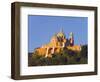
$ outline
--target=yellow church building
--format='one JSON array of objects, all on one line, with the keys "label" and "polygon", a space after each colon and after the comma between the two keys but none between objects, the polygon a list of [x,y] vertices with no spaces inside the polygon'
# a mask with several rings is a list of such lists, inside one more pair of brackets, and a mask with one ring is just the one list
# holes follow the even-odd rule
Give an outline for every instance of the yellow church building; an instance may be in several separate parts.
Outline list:
[{"label": "yellow church building", "polygon": [[52,55],[56,53],[61,53],[59,52],[63,49],[73,50],[71,51],[80,52],[81,50],[81,46],[79,45],[74,45],[74,36],[72,32],[70,34],[70,38],[69,39],[65,37],[67,36],[65,34],[62,29],[61,31],[57,33],[53,36],[52,37],[49,43],[41,46],[41,47],[35,49],[33,53],[35,52],[39,53],[37,54],[45,57],[52,57]]}]

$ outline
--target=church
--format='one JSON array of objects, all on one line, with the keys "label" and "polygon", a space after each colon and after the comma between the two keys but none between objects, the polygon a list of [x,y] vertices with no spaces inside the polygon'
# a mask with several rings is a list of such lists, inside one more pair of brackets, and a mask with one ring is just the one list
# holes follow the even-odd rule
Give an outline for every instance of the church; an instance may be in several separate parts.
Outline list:
[{"label": "church", "polygon": [[33,53],[35,53],[35,51],[38,55],[46,57],[52,57],[52,55],[58,53],[58,54],[62,51],[60,50],[66,49],[71,50],[76,52],[80,52],[81,50],[81,46],[79,45],[74,45],[74,34],[71,32],[70,31],[69,38],[66,38],[66,36],[64,32],[62,31],[64,30],[59,30],[61,31],[53,35],[49,43],[41,46],[41,47],[35,49]]}]

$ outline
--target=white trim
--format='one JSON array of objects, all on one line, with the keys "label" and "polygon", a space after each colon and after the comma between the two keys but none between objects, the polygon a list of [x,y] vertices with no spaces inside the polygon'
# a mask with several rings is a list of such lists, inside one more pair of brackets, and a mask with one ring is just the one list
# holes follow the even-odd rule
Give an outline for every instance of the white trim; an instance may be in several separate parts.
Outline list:
[{"label": "white trim", "polygon": [[[80,10],[64,9],[54,9],[42,8],[38,8],[34,7],[36,8],[26,7],[21,7],[21,11],[20,9],[21,13],[20,12],[21,19],[20,17],[21,22],[19,23],[21,23],[20,28],[21,26],[20,31],[21,31],[20,44],[21,42],[20,49],[20,69],[21,73],[19,74],[24,75],[31,75],[46,74],[61,73],[68,73],[83,72],[94,71],[94,11],[90,10],[92,11],[84,10]],[[28,21],[28,16],[29,14],[34,15],[49,15],[53,16],[51,15],[56,16],[67,16],[82,17],[88,17],[88,64],[80,65],[65,65],[61,66],[63,65],[55,66],[42,66],[32,67],[28,67],[28,59],[27,61],[28,57],[28,24],[27,19]]]}]

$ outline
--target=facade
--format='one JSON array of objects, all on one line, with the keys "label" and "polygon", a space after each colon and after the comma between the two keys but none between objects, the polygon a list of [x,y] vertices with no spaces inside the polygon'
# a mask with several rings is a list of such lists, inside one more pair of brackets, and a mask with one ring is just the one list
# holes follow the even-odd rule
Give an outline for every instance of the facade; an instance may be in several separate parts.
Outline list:
[{"label": "facade", "polygon": [[70,39],[66,38],[66,36],[63,31],[62,29],[61,31],[53,35],[55,36],[52,36],[51,41],[47,44],[41,46],[43,47],[38,48],[37,47],[33,53],[35,52],[39,53],[37,54],[43,56],[48,57],[52,57],[53,54],[58,53],[59,54],[60,53],[62,49],[66,49],[71,50],[76,52],[80,52],[81,50],[81,46],[79,45],[74,45],[74,36],[72,32],[70,34],[70,38],[68,38]]}]

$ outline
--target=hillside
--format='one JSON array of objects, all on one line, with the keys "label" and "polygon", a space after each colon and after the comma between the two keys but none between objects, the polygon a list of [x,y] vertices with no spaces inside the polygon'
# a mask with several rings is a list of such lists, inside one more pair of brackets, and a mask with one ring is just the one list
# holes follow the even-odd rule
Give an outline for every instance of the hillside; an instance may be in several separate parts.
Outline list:
[{"label": "hillside", "polygon": [[87,49],[87,45],[83,45],[82,48],[83,49],[79,52],[76,52],[68,49],[64,49],[58,54],[52,54],[52,57],[50,58],[47,57],[46,59],[45,57],[38,55],[40,54],[34,53],[35,54],[29,53],[28,58],[28,66],[40,66],[55,65],[62,65],[77,64],[84,64],[88,63],[87,60],[88,62],[88,58],[87,53],[88,55]]}]

